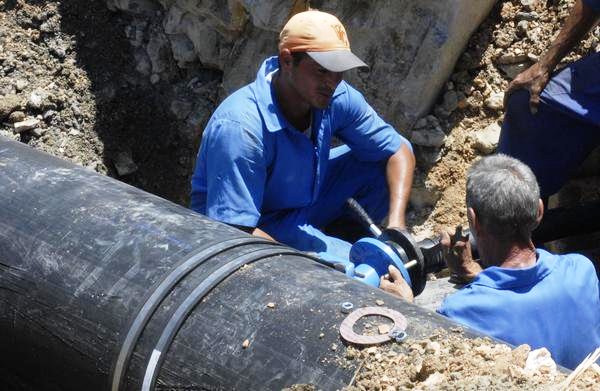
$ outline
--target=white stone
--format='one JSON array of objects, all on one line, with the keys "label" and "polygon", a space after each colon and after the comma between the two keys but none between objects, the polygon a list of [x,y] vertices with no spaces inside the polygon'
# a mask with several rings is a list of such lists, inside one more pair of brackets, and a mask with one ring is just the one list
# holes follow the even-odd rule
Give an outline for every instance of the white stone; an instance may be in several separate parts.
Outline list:
[{"label": "white stone", "polygon": [[36,109],[40,109],[42,106],[44,98],[43,94],[38,90],[36,90],[31,93],[29,97],[28,104],[31,108]]},{"label": "white stone", "polygon": [[16,81],[15,86],[17,91],[21,91],[25,89],[27,87],[28,83],[27,81],[23,79],[20,79]]},{"label": "white stone", "polygon": [[484,154],[490,154],[494,152],[497,148],[501,130],[501,128],[498,124],[494,122],[482,130],[476,133],[475,138],[475,148],[479,151]]},{"label": "white stone", "polygon": [[35,128],[40,124],[40,120],[39,120],[35,118],[31,118],[20,122],[17,122],[13,124],[15,133],[20,133],[24,131],[30,130]]},{"label": "white stone", "polygon": [[526,374],[532,375],[537,374],[545,374],[554,375],[557,370],[556,364],[552,358],[550,352],[546,348],[542,347],[542,348],[537,349],[530,352],[527,357],[524,370]]},{"label": "white stone", "polygon": [[494,92],[486,99],[484,103],[487,108],[497,111],[503,109],[504,92]]}]

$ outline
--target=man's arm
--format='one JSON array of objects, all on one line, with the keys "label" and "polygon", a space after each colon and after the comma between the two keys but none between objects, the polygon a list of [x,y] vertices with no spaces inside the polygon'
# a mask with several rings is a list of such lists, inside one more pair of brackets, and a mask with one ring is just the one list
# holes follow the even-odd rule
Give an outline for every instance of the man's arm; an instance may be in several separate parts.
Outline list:
[{"label": "man's arm", "polygon": [[386,167],[386,175],[388,184],[390,200],[388,222],[388,227],[392,227],[406,229],[406,225],[405,212],[409,201],[412,185],[415,166],[415,156],[406,144],[402,144],[398,151],[388,159]]},{"label": "man's arm", "polygon": [[540,94],[546,85],[553,71],[558,64],[600,20],[600,12],[596,12],[591,8],[582,0],[577,1],[559,34],[545,54],[540,59],[537,63],[518,75],[509,85],[505,97],[505,107],[510,94],[516,90],[521,89],[527,89],[530,93],[530,109],[532,113],[535,113],[539,104],[539,98]]},{"label": "man's arm", "polygon": [[388,227],[406,228],[405,213],[409,200],[415,165],[415,160],[410,143],[407,139],[402,136],[390,125],[383,120],[366,101],[362,94],[346,83],[339,88],[345,88],[346,93],[341,95],[339,99],[334,100],[334,120],[338,129],[335,135],[348,145],[352,150],[354,156],[360,161],[371,162],[379,161],[386,162],[386,177],[390,199],[388,217]]}]

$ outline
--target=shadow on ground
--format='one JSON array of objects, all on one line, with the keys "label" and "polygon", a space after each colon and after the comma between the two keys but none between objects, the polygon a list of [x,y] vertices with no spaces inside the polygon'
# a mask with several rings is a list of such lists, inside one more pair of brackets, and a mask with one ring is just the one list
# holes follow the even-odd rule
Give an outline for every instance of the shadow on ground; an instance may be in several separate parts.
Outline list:
[{"label": "shadow on ground", "polygon": [[128,15],[110,12],[104,1],[70,0],[61,2],[59,8],[62,18],[61,31],[76,37],[77,65],[85,70],[91,82],[91,90],[95,97],[97,111],[95,131],[104,145],[104,161],[111,176],[118,177],[114,165],[114,160],[122,151],[130,154],[138,169],[131,174],[118,178],[132,185],[167,199],[186,206],[189,192],[189,176],[181,175],[181,156],[188,162],[188,171],[191,175],[193,160],[188,158],[194,155],[197,146],[182,141],[177,129],[177,121],[169,111],[159,87],[148,83],[139,83],[140,77],[136,74],[132,47],[125,35]]}]

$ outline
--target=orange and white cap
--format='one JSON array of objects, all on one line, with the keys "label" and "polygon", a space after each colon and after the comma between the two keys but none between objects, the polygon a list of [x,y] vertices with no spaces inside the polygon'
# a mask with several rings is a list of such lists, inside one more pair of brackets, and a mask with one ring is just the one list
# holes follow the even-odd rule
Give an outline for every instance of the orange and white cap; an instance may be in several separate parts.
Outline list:
[{"label": "orange and white cap", "polygon": [[358,67],[368,67],[364,62],[351,52],[348,38],[344,27],[336,17],[328,13],[315,10],[310,10],[293,15],[280,32],[279,41],[279,52],[286,48],[292,52],[305,52],[321,66],[333,72],[341,72]]}]

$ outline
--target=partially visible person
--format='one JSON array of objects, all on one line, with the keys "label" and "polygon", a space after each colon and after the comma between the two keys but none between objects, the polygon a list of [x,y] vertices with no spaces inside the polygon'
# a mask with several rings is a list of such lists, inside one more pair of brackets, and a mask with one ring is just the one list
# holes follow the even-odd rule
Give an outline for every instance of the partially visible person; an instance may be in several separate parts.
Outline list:
[{"label": "partially visible person", "polygon": [[[482,158],[471,166],[467,178],[466,202],[470,231],[476,241],[480,257],[479,263],[473,261],[469,239],[452,241],[448,233],[443,233],[442,242],[447,251],[446,260],[452,272],[472,281],[463,288],[445,299],[438,312],[458,322],[484,333],[515,345],[528,344],[533,348],[547,347],[556,362],[568,368],[574,368],[591,352],[600,345],[600,283],[590,259],[578,254],[556,255],[534,247],[530,235],[540,222],[543,214],[543,206],[534,174],[525,164],[504,154]],[[390,275],[382,277],[381,288],[407,300],[412,301],[412,292],[396,268],[390,268]]]},{"label": "partially visible person", "polygon": [[520,74],[511,82],[505,95],[505,115],[498,148],[499,152],[518,158],[528,165],[536,174],[543,199],[557,192],[574,173],[592,150],[600,144],[600,53],[594,53],[571,64],[554,74],[558,64],[589,32],[600,21],[600,0],[577,0],[571,12],[559,34],[545,54],[541,56],[538,62]]}]

